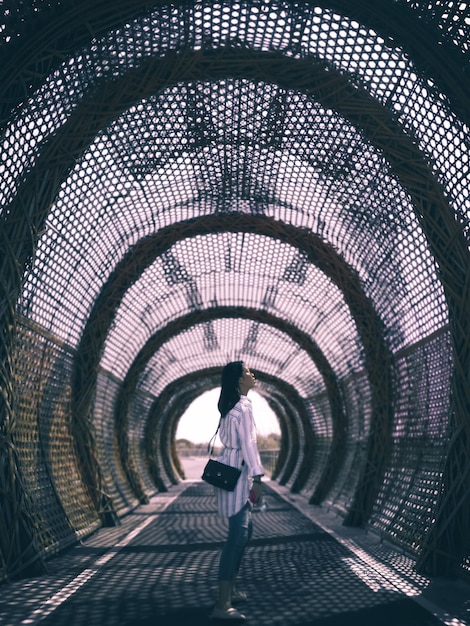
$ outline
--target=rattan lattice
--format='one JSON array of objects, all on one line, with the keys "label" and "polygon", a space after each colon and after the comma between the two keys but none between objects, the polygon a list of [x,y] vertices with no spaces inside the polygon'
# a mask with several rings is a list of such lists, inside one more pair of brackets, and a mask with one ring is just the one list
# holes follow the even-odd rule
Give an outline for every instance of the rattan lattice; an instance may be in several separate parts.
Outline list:
[{"label": "rattan lattice", "polygon": [[104,524],[111,524],[156,490],[165,490],[183,476],[174,441],[178,421],[197,394],[216,386],[222,364],[237,357],[246,360],[257,373],[262,392],[279,417],[283,440],[273,476],[314,503],[326,502],[342,513],[346,524],[372,526],[417,556],[419,568],[437,573],[467,572],[470,552],[467,523],[470,512],[469,322],[470,318],[468,83],[469,27],[465,3],[345,0],[311,3],[263,1],[209,3],[88,0],[52,2],[4,2],[4,22],[0,31],[0,207],[1,381],[0,412],[0,579],[42,568],[44,557]]}]

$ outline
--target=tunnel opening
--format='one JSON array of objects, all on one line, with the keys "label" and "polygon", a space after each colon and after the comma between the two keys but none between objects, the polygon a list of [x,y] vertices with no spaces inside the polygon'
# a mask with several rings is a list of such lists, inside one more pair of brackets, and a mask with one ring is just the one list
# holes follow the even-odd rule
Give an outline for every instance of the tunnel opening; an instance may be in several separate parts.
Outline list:
[{"label": "tunnel opening", "polygon": [[[184,479],[199,479],[202,474],[202,468],[208,457],[208,446],[217,429],[219,418],[217,408],[217,403],[220,393],[220,388],[218,387],[202,394],[191,403],[179,419],[175,435],[176,449],[184,471]],[[253,406],[258,439],[258,446],[262,462],[266,472],[266,476],[271,477],[277,462],[280,449],[280,440],[281,432],[278,418],[267,402],[256,390],[251,390],[250,396]],[[220,449],[221,443],[218,434],[213,440],[215,455]]]}]

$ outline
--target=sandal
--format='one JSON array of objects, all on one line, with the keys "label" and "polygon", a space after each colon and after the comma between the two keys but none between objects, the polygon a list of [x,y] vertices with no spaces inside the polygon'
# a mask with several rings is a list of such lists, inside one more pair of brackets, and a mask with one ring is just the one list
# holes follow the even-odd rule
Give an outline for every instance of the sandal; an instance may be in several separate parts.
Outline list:
[{"label": "sandal", "polygon": [[227,620],[243,622],[246,621],[246,616],[241,613],[236,609],[232,607],[226,610],[215,607],[211,613],[210,618],[214,620],[222,620],[226,621]]}]

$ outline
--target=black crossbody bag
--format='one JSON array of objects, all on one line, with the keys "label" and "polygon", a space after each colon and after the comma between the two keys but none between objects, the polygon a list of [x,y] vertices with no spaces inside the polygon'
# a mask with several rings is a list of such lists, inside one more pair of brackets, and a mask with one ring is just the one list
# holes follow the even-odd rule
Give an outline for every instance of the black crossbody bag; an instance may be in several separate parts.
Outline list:
[{"label": "black crossbody bag", "polygon": [[[239,478],[241,474],[241,470],[210,458],[205,467],[201,478],[206,482],[216,487],[230,492],[234,490]],[[220,425],[220,421],[216,431],[216,432],[208,444],[208,453],[212,456],[214,446],[213,442],[218,432]]]}]

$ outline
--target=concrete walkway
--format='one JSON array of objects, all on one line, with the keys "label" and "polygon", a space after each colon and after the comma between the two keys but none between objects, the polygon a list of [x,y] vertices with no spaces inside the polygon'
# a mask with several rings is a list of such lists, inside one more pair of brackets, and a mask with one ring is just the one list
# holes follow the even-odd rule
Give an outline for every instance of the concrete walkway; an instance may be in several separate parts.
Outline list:
[{"label": "concrete walkway", "polygon": [[[195,626],[213,624],[209,619],[216,593],[216,576],[219,554],[227,529],[216,515],[212,488],[197,480],[188,480],[171,489],[168,493],[156,495],[149,504],[138,508],[124,519],[121,527],[100,530],[81,544],[50,560],[48,575],[1,585],[0,624],[7,626],[55,625],[66,626]],[[254,537],[247,550],[242,568],[240,587],[248,593],[248,601],[239,607],[248,617],[248,623],[258,626],[345,626],[351,624],[366,626],[457,626],[470,623],[470,589],[461,582],[433,581],[414,574],[412,560],[365,532],[342,528],[339,519],[320,508],[309,506],[301,496],[294,496],[274,483],[267,483],[267,510],[254,513]]]}]

